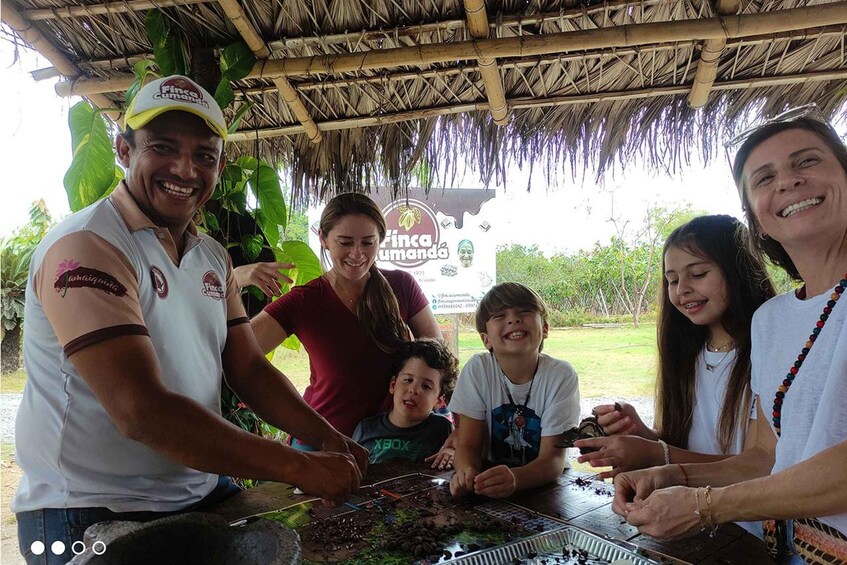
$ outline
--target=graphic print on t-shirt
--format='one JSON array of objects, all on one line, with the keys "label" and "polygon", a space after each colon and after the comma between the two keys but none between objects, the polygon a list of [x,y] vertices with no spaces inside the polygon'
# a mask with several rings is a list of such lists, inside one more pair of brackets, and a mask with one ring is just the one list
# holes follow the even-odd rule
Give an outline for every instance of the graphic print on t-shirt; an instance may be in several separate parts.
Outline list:
[{"label": "graphic print on t-shirt", "polygon": [[491,455],[495,463],[510,466],[522,466],[532,461],[539,456],[540,448],[541,430],[540,417],[531,409],[523,406],[519,406],[509,403],[500,406],[492,411],[492,422]]},{"label": "graphic print on t-shirt", "polygon": [[415,461],[422,460],[424,456],[422,454],[425,446],[408,439],[400,438],[379,438],[374,440],[374,444],[370,454],[373,461],[386,461],[392,459],[405,459]]}]

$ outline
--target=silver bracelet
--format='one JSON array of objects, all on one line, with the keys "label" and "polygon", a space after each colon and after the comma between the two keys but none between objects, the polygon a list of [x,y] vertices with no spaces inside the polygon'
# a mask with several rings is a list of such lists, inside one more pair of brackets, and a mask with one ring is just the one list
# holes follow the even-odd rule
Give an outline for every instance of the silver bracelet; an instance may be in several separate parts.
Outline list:
[{"label": "silver bracelet", "polygon": [[671,463],[670,459],[669,448],[666,442],[661,439],[656,440],[658,441],[658,442],[661,446],[663,450],[664,459],[664,463],[665,465],[669,465]]}]

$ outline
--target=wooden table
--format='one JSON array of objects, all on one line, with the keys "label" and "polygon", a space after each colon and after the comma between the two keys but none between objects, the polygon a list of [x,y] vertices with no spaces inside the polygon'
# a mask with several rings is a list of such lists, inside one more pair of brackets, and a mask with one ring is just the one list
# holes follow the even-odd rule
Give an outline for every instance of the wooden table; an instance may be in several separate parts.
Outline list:
[{"label": "wooden table", "polygon": [[[575,479],[587,479],[591,474],[567,469],[555,483],[518,493],[507,500],[536,512],[558,518],[580,528],[616,539],[628,541],[676,563],[720,565],[751,565],[772,563],[762,542],[734,524],[724,524],[713,539],[704,533],[697,536],[672,542],[664,542],[639,533],[611,510],[613,488],[609,483],[596,482],[589,486],[574,484]],[[294,494],[293,487],[279,483],[265,483],[229,498],[213,511],[231,521],[264,512],[272,511],[313,498]],[[418,472],[449,479],[453,472],[436,472],[427,466],[404,461],[394,461],[371,466],[365,482],[369,484],[407,474]]]}]

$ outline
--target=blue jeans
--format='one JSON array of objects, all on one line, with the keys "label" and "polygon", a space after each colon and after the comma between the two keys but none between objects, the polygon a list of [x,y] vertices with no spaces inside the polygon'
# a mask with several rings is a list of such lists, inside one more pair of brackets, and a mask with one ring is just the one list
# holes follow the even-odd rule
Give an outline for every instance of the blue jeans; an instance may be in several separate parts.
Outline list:
[{"label": "blue jeans", "polygon": [[[104,508],[97,507],[57,509],[50,508],[17,513],[19,548],[28,565],[64,565],[83,549],[82,541],[85,530],[90,526],[96,523],[113,520],[146,522],[176,514],[194,511],[206,511],[230,496],[242,490],[226,476],[219,476],[218,484],[208,495],[198,502],[180,511],[168,512],[141,511],[135,512],[114,512]],[[54,553],[52,545],[56,542],[61,542],[65,549],[58,554]],[[34,553],[33,549],[40,550],[38,555]],[[39,541],[41,547],[33,547]]]}]

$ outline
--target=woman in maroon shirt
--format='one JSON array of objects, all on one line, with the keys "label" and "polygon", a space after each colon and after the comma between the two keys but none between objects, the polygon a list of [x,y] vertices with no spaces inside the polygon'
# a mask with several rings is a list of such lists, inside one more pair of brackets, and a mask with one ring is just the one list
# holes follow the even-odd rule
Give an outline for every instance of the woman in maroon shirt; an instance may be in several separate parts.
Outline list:
[{"label": "woman in maroon shirt", "polygon": [[414,337],[441,337],[439,327],[424,295],[414,278],[406,272],[378,269],[375,264],[380,245],[386,236],[386,223],[381,211],[370,198],[361,194],[347,193],[334,197],[326,206],[320,220],[321,259],[325,266],[330,265],[325,274],[305,285],[293,288],[255,317],[251,324],[263,351],[270,352],[290,335],[297,335],[310,356],[311,376],[303,399],[340,431],[349,436],[360,420],[379,413],[387,396],[391,374],[392,356],[399,344]]}]

